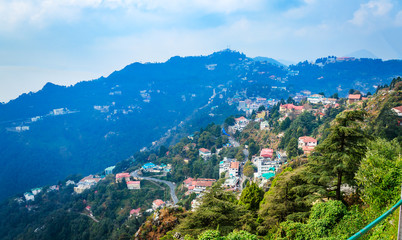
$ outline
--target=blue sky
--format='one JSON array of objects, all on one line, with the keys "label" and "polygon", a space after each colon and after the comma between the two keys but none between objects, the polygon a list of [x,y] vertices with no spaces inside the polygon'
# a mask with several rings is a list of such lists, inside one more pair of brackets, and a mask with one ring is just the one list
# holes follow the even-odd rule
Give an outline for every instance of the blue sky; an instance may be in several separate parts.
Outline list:
[{"label": "blue sky", "polygon": [[0,0],[0,102],[6,102],[25,92],[37,91],[47,82],[68,85],[84,80],[96,79],[101,76],[107,76],[112,72],[136,61],[146,62],[165,61],[171,56],[204,55],[229,47],[242,52],[251,57],[264,56],[296,62],[331,55],[341,56],[365,48],[380,58],[389,59],[402,58],[402,4],[397,0],[266,0]]}]

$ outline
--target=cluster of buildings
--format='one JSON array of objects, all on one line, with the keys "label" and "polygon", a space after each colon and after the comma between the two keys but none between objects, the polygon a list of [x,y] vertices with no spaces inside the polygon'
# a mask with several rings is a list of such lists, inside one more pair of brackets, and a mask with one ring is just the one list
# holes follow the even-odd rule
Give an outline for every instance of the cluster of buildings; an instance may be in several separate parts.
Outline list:
[{"label": "cluster of buildings", "polygon": [[35,188],[31,189],[31,190],[32,191],[24,193],[24,197],[26,201],[33,201],[35,200],[35,196],[41,192],[42,190],[42,188]]},{"label": "cluster of buildings", "polygon": [[243,116],[242,116],[238,118],[233,119],[235,120],[235,124],[233,126],[229,126],[228,129],[229,132],[234,134],[237,131],[242,132],[245,127],[247,126],[250,121],[251,120],[249,120]]},{"label": "cluster of buildings", "polygon": [[132,190],[136,190],[141,189],[140,183],[141,182],[136,180],[134,181],[131,180],[131,175],[128,173],[117,173],[115,177],[115,181],[116,183],[120,183],[123,182],[123,178],[125,181],[128,189]]},{"label": "cluster of buildings", "polygon": [[170,172],[172,168],[171,164],[167,164],[167,165],[163,163],[159,165],[155,165],[154,163],[150,162],[151,163],[147,163],[142,166],[142,171],[146,172],[159,173],[166,173]]},{"label": "cluster of buildings", "polygon": [[74,188],[74,192],[75,192],[79,194],[83,192],[87,189],[89,189],[93,186],[94,186],[100,181],[104,179],[104,177],[102,176],[94,175],[90,175],[85,177],[78,182]]},{"label": "cluster of buildings", "polygon": [[219,176],[222,177],[224,173],[226,178],[225,182],[223,185],[228,188],[232,189],[236,189],[238,187],[240,180],[241,175],[240,170],[240,162],[239,162],[234,159],[229,159],[231,158],[224,157],[224,158],[219,164]]},{"label": "cluster of buildings", "polygon": [[329,104],[331,105],[335,105],[337,103],[337,99],[335,98],[326,98],[322,95],[318,94],[314,94],[307,97],[307,101],[313,104],[316,104],[321,103],[325,105]]},{"label": "cluster of buildings", "polygon": [[214,179],[201,178],[195,179],[190,177],[183,181],[183,186],[187,188],[188,190],[185,194],[185,195],[189,195],[193,193],[199,194],[206,190],[207,187],[210,187],[217,181]]},{"label": "cluster of buildings", "polygon": [[275,176],[275,174],[279,169],[283,163],[287,161],[286,154],[282,153],[280,154],[281,158],[275,157],[274,154],[274,150],[269,148],[263,148],[261,151],[259,156],[254,156],[252,159],[253,164],[257,167],[257,171],[254,175],[255,178],[262,178],[266,180],[270,179],[271,177]]},{"label": "cluster of buildings", "polygon": [[258,111],[259,107],[263,106],[268,109],[268,106],[272,106],[278,103],[279,101],[280,100],[263,98],[261,97],[253,98],[242,100],[240,100],[244,98],[240,97],[242,96],[236,95],[232,98],[228,99],[228,104],[231,105],[237,103],[238,105],[237,110],[246,112],[246,115],[249,116],[251,115],[253,111]]}]

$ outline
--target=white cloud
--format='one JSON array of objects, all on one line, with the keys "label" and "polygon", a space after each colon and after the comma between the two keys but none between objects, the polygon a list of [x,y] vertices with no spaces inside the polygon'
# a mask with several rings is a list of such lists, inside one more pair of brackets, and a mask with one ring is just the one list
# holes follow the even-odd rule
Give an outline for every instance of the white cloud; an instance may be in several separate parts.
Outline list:
[{"label": "white cloud", "polygon": [[361,26],[367,23],[367,22],[371,22],[375,21],[375,19],[381,18],[385,16],[392,10],[393,6],[393,4],[388,0],[373,0],[363,4],[361,4],[359,9],[358,10],[354,12],[353,17],[354,18],[349,21],[354,25]]}]

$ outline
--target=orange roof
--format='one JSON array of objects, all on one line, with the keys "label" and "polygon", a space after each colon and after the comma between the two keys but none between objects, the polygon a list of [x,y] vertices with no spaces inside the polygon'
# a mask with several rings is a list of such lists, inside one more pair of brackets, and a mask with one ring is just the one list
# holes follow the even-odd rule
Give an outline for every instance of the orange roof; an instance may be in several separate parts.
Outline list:
[{"label": "orange roof", "polygon": [[317,142],[317,140],[311,137],[307,136],[302,136],[304,137],[299,137],[299,140],[301,140],[306,143],[307,142]]},{"label": "orange roof", "polygon": [[209,150],[205,148],[201,148],[198,150],[204,153],[210,153],[210,150]]},{"label": "orange roof", "polygon": [[360,100],[361,98],[361,94],[349,94],[348,99],[356,100]]},{"label": "orange roof", "polygon": [[239,162],[235,161],[236,162],[231,162],[230,168],[234,168],[238,169],[239,167]]},{"label": "orange roof", "polygon": [[118,173],[117,175],[116,173],[116,178],[129,178],[130,176],[130,174],[128,173]]},{"label": "orange roof", "polygon": [[157,205],[155,206],[160,206],[166,203],[160,199],[157,199],[153,201],[153,204]]}]

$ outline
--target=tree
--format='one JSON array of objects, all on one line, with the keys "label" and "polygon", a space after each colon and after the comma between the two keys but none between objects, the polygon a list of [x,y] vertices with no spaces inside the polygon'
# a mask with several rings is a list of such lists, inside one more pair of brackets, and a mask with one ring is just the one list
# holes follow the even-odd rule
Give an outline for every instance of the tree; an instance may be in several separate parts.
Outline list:
[{"label": "tree", "polygon": [[224,122],[225,124],[229,126],[233,126],[235,123],[234,117],[233,116],[229,116],[231,117],[226,118]]},{"label": "tree", "polygon": [[254,171],[255,173],[253,165],[250,161],[247,161],[243,168],[243,175],[245,175],[247,177],[252,178],[254,175]]},{"label": "tree", "polygon": [[259,105],[258,112],[265,111],[266,109],[264,105],[261,105],[260,107]]},{"label": "tree", "polygon": [[[341,190],[341,186],[344,182],[355,186],[354,178],[366,149],[365,143],[367,138],[359,123],[364,120],[365,112],[358,110],[344,112],[336,117],[335,123],[330,129],[330,133],[326,139],[319,145],[315,149],[316,154],[310,156],[309,170],[311,179],[312,182],[322,186],[321,193],[325,193],[329,188],[330,192],[335,187],[336,198],[338,200],[342,200]],[[335,186],[331,184],[335,182]]]},{"label": "tree", "polygon": [[286,149],[286,152],[289,159],[291,159],[299,155],[300,151],[298,147],[298,140],[296,138],[292,138],[289,143]]},{"label": "tree", "polygon": [[260,202],[261,202],[264,196],[264,191],[260,188],[259,188],[255,182],[251,182],[253,183],[247,185],[245,189],[242,192],[238,203],[245,206],[247,210],[256,211],[259,209]]},{"label": "tree", "polygon": [[337,93],[333,93],[335,94],[331,95],[331,99],[332,98],[338,99],[339,98],[339,94]]},{"label": "tree", "polygon": [[317,94],[324,96],[325,98],[325,93],[324,92],[320,92]]},{"label": "tree", "polygon": [[280,126],[280,130],[284,131],[290,126],[291,122],[290,118],[288,117],[287,116],[284,120],[284,121],[281,122]]},{"label": "tree", "polygon": [[356,175],[357,182],[363,189],[361,194],[363,201],[371,207],[378,211],[381,211],[390,204],[394,204],[400,197],[400,188],[402,180],[402,160],[401,156],[402,152],[402,147],[395,139],[391,141],[387,141],[384,139],[378,139],[368,144],[368,150],[365,157],[362,161],[359,169]]},{"label": "tree", "polygon": [[289,97],[286,102],[289,104],[294,104],[295,102],[293,98],[289,96]]}]

